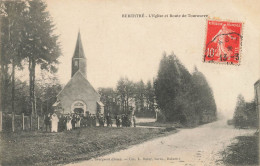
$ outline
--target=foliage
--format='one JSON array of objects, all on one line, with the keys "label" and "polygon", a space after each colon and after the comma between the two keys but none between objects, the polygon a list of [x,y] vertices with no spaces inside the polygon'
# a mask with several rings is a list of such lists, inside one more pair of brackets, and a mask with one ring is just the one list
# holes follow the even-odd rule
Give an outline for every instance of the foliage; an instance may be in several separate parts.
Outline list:
[{"label": "foliage", "polygon": [[25,40],[23,44],[23,52],[29,59],[31,58],[35,63],[40,65],[41,69],[47,70],[55,73],[57,70],[55,64],[59,63],[58,62],[58,58],[61,54],[60,53],[60,46],[58,42],[58,36],[53,34],[54,29],[54,25],[47,9],[47,5],[43,1],[39,0],[35,0],[33,1],[29,1],[29,8],[26,19],[26,30],[24,34]]},{"label": "foliage", "polygon": [[54,25],[50,16],[47,10],[46,11],[47,5],[43,1],[39,0],[35,0],[33,1],[29,1],[29,9],[27,14],[26,21],[25,33],[23,33],[24,40],[23,45],[23,54],[27,57],[29,64],[29,73],[30,95],[30,103],[33,105],[29,108],[32,108],[32,113],[36,113],[35,85],[35,73],[36,65],[40,65],[41,70],[46,70],[55,73],[57,70],[56,65],[58,62],[58,58],[61,54],[60,51],[60,47],[58,41],[58,36],[53,34],[54,29]]},{"label": "foliage", "polygon": [[134,111],[135,115],[141,117],[139,116],[146,117],[154,117],[155,115],[155,100],[154,89],[152,85],[151,81],[148,81],[146,85],[142,80],[138,82],[134,82],[130,81],[127,77],[123,78],[120,78],[118,81],[117,86],[115,90],[112,88],[99,88],[98,92],[101,96],[100,100],[104,103],[105,107],[104,109],[105,113],[105,114],[110,113],[114,115],[116,115],[126,113],[130,113]]},{"label": "foliage", "polygon": [[124,113],[128,113],[128,112],[133,110],[133,104],[134,88],[132,80],[131,82],[127,77],[125,78],[120,78],[120,79],[117,84],[117,93],[119,97],[120,107],[123,111]]},{"label": "foliage", "polygon": [[255,136],[242,136],[236,137],[237,142],[228,146],[226,150],[222,152],[223,159],[222,159],[225,165],[259,165],[259,136],[257,135],[253,135]]},{"label": "foliage", "polygon": [[[58,93],[59,93],[61,89],[61,85],[55,76],[47,78],[44,78],[40,77],[40,79],[36,81],[36,86],[37,112],[40,114],[46,114],[47,112],[51,112],[53,111],[52,104],[56,101],[56,97]],[[15,89],[16,93],[14,101],[15,105],[15,113],[18,114],[25,113],[25,115],[30,115],[30,111],[29,88],[28,83],[19,79],[16,79],[15,84]],[[12,112],[11,105],[12,100],[11,99],[11,84],[10,75],[9,78],[6,82],[7,82],[7,86],[5,98],[6,102],[6,107],[5,112],[10,113]]]},{"label": "foliage", "polygon": [[237,102],[233,117],[233,119],[235,127],[239,128],[250,127],[257,127],[258,125],[257,111],[255,105],[254,101],[250,102],[246,102],[243,96],[244,95],[239,94],[237,98]]},{"label": "foliage", "polygon": [[134,99],[135,97],[135,104],[136,108],[135,111],[138,112],[144,112],[145,110],[144,111],[145,105],[145,101],[144,101],[145,99],[146,91],[144,82],[142,80],[134,84],[134,88],[135,94]]},{"label": "foliage", "polygon": [[[47,6],[43,1],[39,0],[30,1],[24,0],[26,1],[7,1],[1,2],[0,10],[2,15],[1,34],[1,97],[2,109],[4,112],[10,99],[12,102],[12,109],[14,110],[16,95],[25,96],[18,94],[21,92],[16,92],[15,73],[15,69],[23,69],[25,62],[29,62],[28,69],[29,67],[29,102],[27,101],[28,97],[25,97],[26,101],[26,110],[33,113],[36,113],[36,98],[37,94],[35,94],[36,87],[35,83],[36,79],[35,73],[36,65],[40,65],[41,70],[46,70],[54,74],[57,70],[56,65],[58,62],[58,58],[60,55],[60,47],[58,41],[58,36],[53,34],[54,29],[54,25],[50,16],[47,10]],[[10,75],[10,63],[12,66],[11,73],[12,79],[8,78]],[[10,79],[12,88],[11,92],[9,91]],[[11,99],[6,97],[11,93]],[[7,112],[11,109],[7,108]]]},{"label": "foliage", "polygon": [[[16,79],[15,84],[15,88],[16,94],[14,99],[15,107],[16,108],[15,111],[16,114],[26,113],[27,115],[28,111],[29,95],[29,88],[26,82],[22,81],[18,79]],[[11,104],[12,106],[12,101],[11,90],[12,92],[11,81],[10,76],[8,76],[6,82],[7,87],[5,90],[6,94],[4,95],[6,107],[4,111],[5,112],[11,113],[12,111]]]},{"label": "foliage", "polygon": [[[0,3],[0,12],[1,18],[0,22],[2,22],[1,27],[1,61],[0,59],[1,67],[1,108],[4,112],[7,106],[8,108],[7,102],[7,98],[4,97],[9,94],[7,94],[8,83],[10,70],[11,70],[11,76],[12,77],[11,82],[12,89],[11,96],[11,103],[9,103],[12,107],[12,112],[14,112],[15,106],[15,71],[17,66],[20,69],[22,69],[22,62],[24,58],[22,51],[22,44],[24,41],[22,34],[25,28],[25,19],[27,8],[25,2],[4,1]],[[9,65],[12,65],[11,69]]]},{"label": "foliage", "polygon": [[22,67],[21,62],[24,57],[23,56],[21,52],[22,52],[22,43],[23,41],[22,34],[24,30],[25,26],[24,22],[25,20],[26,10],[27,8],[24,2],[23,2],[4,1],[1,5],[1,10],[3,15],[2,19],[1,30],[2,35],[1,36],[1,51],[2,49],[1,55],[1,59],[6,65],[12,63],[13,60],[15,60],[15,64],[20,66],[18,67]]},{"label": "foliage", "polygon": [[166,121],[179,122],[183,124],[197,125],[197,124],[210,122],[216,119],[216,106],[212,91],[202,73],[198,72],[197,70],[191,75],[182,63],[178,59],[173,53],[167,57],[165,52],[161,60],[157,77],[155,81],[155,90],[156,100],[159,108],[166,117]]},{"label": "foliage", "polygon": [[98,92],[101,96],[100,101],[101,99],[101,101],[104,105],[104,113],[106,116],[109,112],[109,114],[113,114],[116,115],[121,113],[119,109],[119,105],[117,101],[118,99],[117,100],[117,95],[116,91],[113,90],[113,88],[100,88],[99,87]]},{"label": "foliage", "polygon": [[155,110],[155,94],[153,85],[151,81],[149,80],[147,83],[146,87],[146,91],[145,95],[147,102],[147,109],[151,111],[152,112],[156,111]]},{"label": "foliage", "polygon": [[162,122],[163,124],[166,120],[166,118],[164,114],[160,111],[157,113],[157,122]]},{"label": "foliage", "polygon": [[196,114],[198,114],[200,118],[199,119],[199,123],[206,123],[216,119],[216,105],[213,94],[212,90],[209,85],[203,73],[199,72],[196,67],[195,67],[194,71],[192,75],[193,85],[192,95],[195,103],[195,110]]},{"label": "foliage", "polygon": [[[36,94],[36,98],[37,110],[36,108],[37,113],[41,115],[45,114],[45,115],[49,113],[53,113],[54,109],[52,106],[55,102],[57,98],[56,97],[60,91],[61,91],[62,87],[57,77],[52,75],[48,76],[48,77],[44,74],[42,74],[40,78],[37,80],[36,81],[35,88]],[[42,73],[44,73],[43,71]]]}]

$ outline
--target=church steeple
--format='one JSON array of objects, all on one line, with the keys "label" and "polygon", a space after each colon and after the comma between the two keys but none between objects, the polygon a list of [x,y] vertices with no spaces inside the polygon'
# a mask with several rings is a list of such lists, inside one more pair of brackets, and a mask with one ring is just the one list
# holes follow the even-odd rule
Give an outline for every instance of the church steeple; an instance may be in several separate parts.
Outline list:
[{"label": "church steeple", "polygon": [[81,40],[81,36],[79,31],[78,34],[75,50],[72,58],[72,70],[71,77],[79,70],[81,70],[79,71],[83,73],[82,74],[86,76],[86,60],[82,44]]}]

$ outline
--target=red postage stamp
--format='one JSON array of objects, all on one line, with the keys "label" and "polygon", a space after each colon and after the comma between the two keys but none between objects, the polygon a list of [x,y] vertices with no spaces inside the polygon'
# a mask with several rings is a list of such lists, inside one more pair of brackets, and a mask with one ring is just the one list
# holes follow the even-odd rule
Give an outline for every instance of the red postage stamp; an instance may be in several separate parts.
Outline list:
[{"label": "red postage stamp", "polygon": [[240,51],[242,44],[242,25],[244,25],[240,22],[218,21],[214,20],[208,20],[207,22],[206,43],[205,42],[204,62],[221,63],[232,64],[239,65],[241,57],[240,56]]}]

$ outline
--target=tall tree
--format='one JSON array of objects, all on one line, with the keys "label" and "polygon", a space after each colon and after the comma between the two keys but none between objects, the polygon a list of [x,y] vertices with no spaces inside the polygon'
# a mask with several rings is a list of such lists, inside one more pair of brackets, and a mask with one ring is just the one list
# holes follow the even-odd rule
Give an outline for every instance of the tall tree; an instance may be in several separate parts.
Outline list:
[{"label": "tall tree", "polygon": [[[1,53],[1,69],[3,72],[2,83],[3,87],[1,95],[6,97],[6,82],[8,74],[8,66],[11,62],[11,66],[12,93],[11,91],[12,97],[11,101],[12,108],[12,112],[14,112],[15,108],[14,109],[15,103],[14,104],[15,96],[15,71],[17,66],[18,66],[20,70],[22,67],[21,62],[24,58],[24,57],[21,53],[22,46],[23,40],[22,35],[21,35],[25,25],[25,18],[27,7],[25,3],[26,2],[6,1],[1,3],[1,9],[2,15],[4,12],[4,16],[2,20],[3,24],[1,24],[1,40],[2,48],[3,48]],[[2,107],[3,111],[5,109],[5,105],[6,101],[5,101]]]},{"label": "tall tree", "polygon": [[237,98],[237,101],[234,114],[233,117],[234,123],[236,127],[242,126],[242,124],[246,117],[246,112],[245,114],[246,107],[246,103],[244,98],[242,94],[239,94]]},{"label": "tall tree", "polygon": [[47,71],[42,71],[40,76],[37,79],[35,83],[36,101],[37,99],[36,105],[37,103],[37,112],[40,114],[44,114],[51,113],[54,111],[52,106],[55,102],[57,99],[56,97],[60,91],[61,91],[62,87],[58,79],[55,75],[51,75],[46,72]]},{"label": "tall tree", "polygon": [[58,36],[53,33],[54,29],[54,25],[48,11],[46,10],[47,6],[43,1],[39,0],[35,0],[33,1],[29,1],[29,7],[28,14],[26,18],[26,30],[23,34],[26,40],[23,44],[23,53],[28,57],[29,67],[29,74],[30,96],[31,111],[33,115],[36,113],[35,84],[35,73],[36,65],[40,65],[40,70],[46,70],[52,72],[57,72],[56,64],[58,63],[58,58],[61,54],[60,50],[60,46],[58,42]]},{"label": "tall tree", "polygon": [[198,70],[196,66],[192,75],[193,87],[191,95],[192,99],[195,104],[194,106],[196,110],[196,114],[200,117],[199,118],[200,123],[206,123],[211,121],[216,120],[216,110],[217,110],[215,101],[214,96],[212,90],[207,81],[205,76],[200,72]]},{"label": "tall tree", "polygon": [[135,95],[135,101],[136,109],[137,113],[139,111],[144,112],[145,110],[145,85],[143,81],[142,80],[136,83],[134,83],[135,93],[134,91]]},{"label": "tall tree", "polygon": [[114,88],[99,88],[98,91],[101,96],[100,101],[101,99],[101,102],[105,105],[104,109],[104,113],[106,114],[110,113],[111,114],[118,114],[119,112],[116,101],[117,101],[117,99],[116,92],[112,89]]},{"label": "tall tree", "polygon": [[155,93],[158,106],[164,113],[168,121],[175,121],[179,120],[182,115],[182,113],[180,109],[177,105],[177,97],[181,95],[182,91],[183,84],[181,84],[181,76],[180,67],[177,63],[176,57],[177,56],[173,55],[166,56],[166,53],[164,53],[162,59],[160,63],[158,74],[156,78],[154,88],[155,86]]},{"label": "tall tree", "polygon": [[132,106],[134,98],[133,99],[134,93],[134,89],[133,82],[128,79],[127,77],[123,78],[120,78],[120,79],[117,84],[117,93],[119,97],[121,103],[121,107],[123,111],[123,112],[128,113],[132,108]]},{"label": "tall tree", "polygon": [[203,74],[197,71],[194,73],[193,77],[185,67],[172,52],[169,56],[163,55],[160,65],[157,77],[154,84],[155,90],[156,100],[159,108],[161,109],[165,116],[167,121],[177,121],[191,125],[198,125],[201,118],[205,115],[208,117],[207,122],[213,121],[215,119],[216,111],[216,106],[213,94],[211,89]]},{"label": "tall tree", "polygon": [[148,106],[147,106],[149,111],[153,111],[151,112],[155,111],[155,94],[153,85],[150,80],[147,82],[146,89],[146,97]]}]

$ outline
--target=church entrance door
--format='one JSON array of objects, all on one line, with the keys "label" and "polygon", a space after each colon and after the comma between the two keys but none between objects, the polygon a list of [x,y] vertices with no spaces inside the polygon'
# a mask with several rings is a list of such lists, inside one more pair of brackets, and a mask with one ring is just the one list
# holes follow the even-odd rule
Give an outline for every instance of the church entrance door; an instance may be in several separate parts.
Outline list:
[{"label": "church entrance door", "polygon": [[75,114],[79,114],[82,115],[84,114],[84,110],[81,108],[75,108],[74,111]]},{"label": "church entrance door", "polygon": [[84,102],[80,101],[76,101],[72,104],[71,108],[71,112],[76,114],[85,115],[86,113],[86,104]]}]

